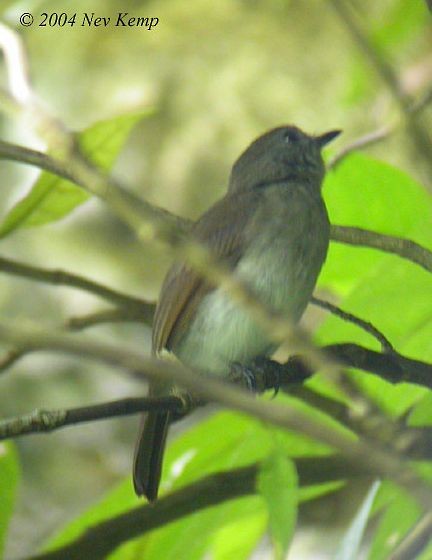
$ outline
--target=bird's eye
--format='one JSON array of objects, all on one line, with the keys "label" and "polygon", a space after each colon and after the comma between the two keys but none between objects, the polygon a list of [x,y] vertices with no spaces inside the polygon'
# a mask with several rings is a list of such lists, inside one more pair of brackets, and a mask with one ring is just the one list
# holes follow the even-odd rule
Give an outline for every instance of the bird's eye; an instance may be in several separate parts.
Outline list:
[{"label": "bird's eye", "polygon": [[295,142],[299,140],[299,135],[297,131],[295,130],[287,130],[286,132],[285,130],[283,137],[285,142],[289,144]]}]

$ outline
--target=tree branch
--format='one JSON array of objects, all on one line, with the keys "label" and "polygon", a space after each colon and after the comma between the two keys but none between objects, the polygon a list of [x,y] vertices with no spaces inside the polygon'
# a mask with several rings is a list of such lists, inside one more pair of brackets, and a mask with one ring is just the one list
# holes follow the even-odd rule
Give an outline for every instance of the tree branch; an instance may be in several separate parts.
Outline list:
[{"label": "tree branch", "polygon": [[401,257],[417,264],[432,273],[432,252],[419,244],[411,240],[370,231],[361,228],[344,226],[331,225],[331,237],[333,241],[352,245],[369,247],[397,255]]},{"label": "tree branch", "polygon": [[82,276],[61,270],[46,269],[41,267],[30,266],[21,262],[3,257],[0,257],[0,271],[17,276],[57,286],[64,286],[83,290],[125,308],[131,308],[138,313],[142,314],[145,321],[151,322],[155,306],[141,299],[128,295]]},{"label": "tree branch", "polygon": [[394,352],[394,349],[392,345],[382,332],[377,329],[373,324],[345,311],[329,302],[316,297],[312,295],[310,302],[313,304],[326,310],[345,321],[354,324],[375,338],[381,345],[383,352]]},{"label": "tree branch", "polygon": [[[377,129],[363,135],[353,141],[340,150],[329,162],[327,168],[329,169],[333,169],[350,154],[355,151],[365,148],[380,142],[390,137],[398,128],[398,123],[381,126]],[[432,88],[430,88],[417,99],[418,100],[413,101],[409,107],[410,114],[419,114],[432,100]]]},{"label": "tree branch", "polygon": [[30,434],[50,432],[68,426],[87,422],[95,421],[136,414],[140,412],[146,412],[151,410],[179,412],[185,409],[185,402],[181,398],[172,396],[158,398],[154,397],[128,398],[84,407],[68,409],[47,410],[39,409],[30,414],[20,416],[15,418],[0,420],[0,441]]},{"label": "tree branch", "polygon": [[[132,539],[193,513],[255,492],[255,482],[259,466],[253,465],[229,471],[213,474],[160,498],[154,504],[138,507],[92,526],[74,540],[60,548],[34,556],[27,560],[80,560],[87,558],[94,560],[103,560],[120,545]],[[343,458],[336,456],[325,457],[303,458],[294,459],[301,485],[305,486],[365,476],[365,472],[358,466],[348,465]]]}]

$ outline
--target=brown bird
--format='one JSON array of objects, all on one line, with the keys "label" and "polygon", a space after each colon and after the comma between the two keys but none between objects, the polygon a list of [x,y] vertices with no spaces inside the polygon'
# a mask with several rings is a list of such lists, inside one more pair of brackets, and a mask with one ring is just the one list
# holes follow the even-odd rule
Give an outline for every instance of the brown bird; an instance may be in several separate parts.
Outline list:
[{"label": "brown bird", "polygon": [[[329,221],[321,193],[321,185],[325,171],[320,149],[340,133],[337,129],[316,137],[308,135],[295,126],[284,126],[269,131],[255,140],[236,161],[231,172],[227,194],[210,208],[193,226],[192,234],[254,291],[257,297],[271,309],[284,314],[293,321],[298,321],[307,306],[326,255],[329,241]],[[220,288],[212,286],[185,263],[176,263],[169,270],[163,284],[154,320],[152,345],[154,354],[168,349],[184,364],[200,370],[203,374],[228,375],[234,362],[246,365],[257,356],[270,356],[277,348],[246,310],[240,307]],[[162,462],[170,415],[166,412],[151,412],[145,415],[136,449],[133,477],[136,494],[145,496],[151,501],[156,500],[161,474]],[[154,396],[169,395],[173,387],[165,383],[151,382],[149,393]]]}]

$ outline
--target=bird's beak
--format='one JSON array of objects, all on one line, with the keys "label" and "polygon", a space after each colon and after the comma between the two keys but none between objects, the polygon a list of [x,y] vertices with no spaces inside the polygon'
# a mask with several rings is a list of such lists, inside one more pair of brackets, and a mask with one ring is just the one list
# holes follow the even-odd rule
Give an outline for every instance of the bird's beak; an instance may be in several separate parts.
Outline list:
[{"label": "bird's beak", "polygon": [[339,135],[342,131],[343,130],[332,130],[314,138],[320,148],[324,147],[324,146],[330,142]]}]

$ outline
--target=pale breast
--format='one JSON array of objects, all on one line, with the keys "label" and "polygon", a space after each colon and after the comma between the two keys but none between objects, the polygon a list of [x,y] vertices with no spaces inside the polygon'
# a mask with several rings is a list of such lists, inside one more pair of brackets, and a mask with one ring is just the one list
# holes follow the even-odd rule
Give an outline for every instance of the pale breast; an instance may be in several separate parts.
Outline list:
[{"label": "pale breast", "polygon": [[[259,298],[271,308],[282,313],[294,321],[299,320],[310,298],[327,251],[329,232],[328,220],[324,205],[319,197],[310,198],[308,192],[297,192],[287,197],[285,192],[265,193],[259,211],[251,218],[249,228],[250,242],[235,271],[236,275],[249,284]],[[274,351],[274,345],[245,309],[241,309],[227,294],[218,288],[204,298],[186,335],[173,350],[180,360],[194,367],[220,374],[226,373],[232,362],[246,363],[258,355],[268,355]]]}]

